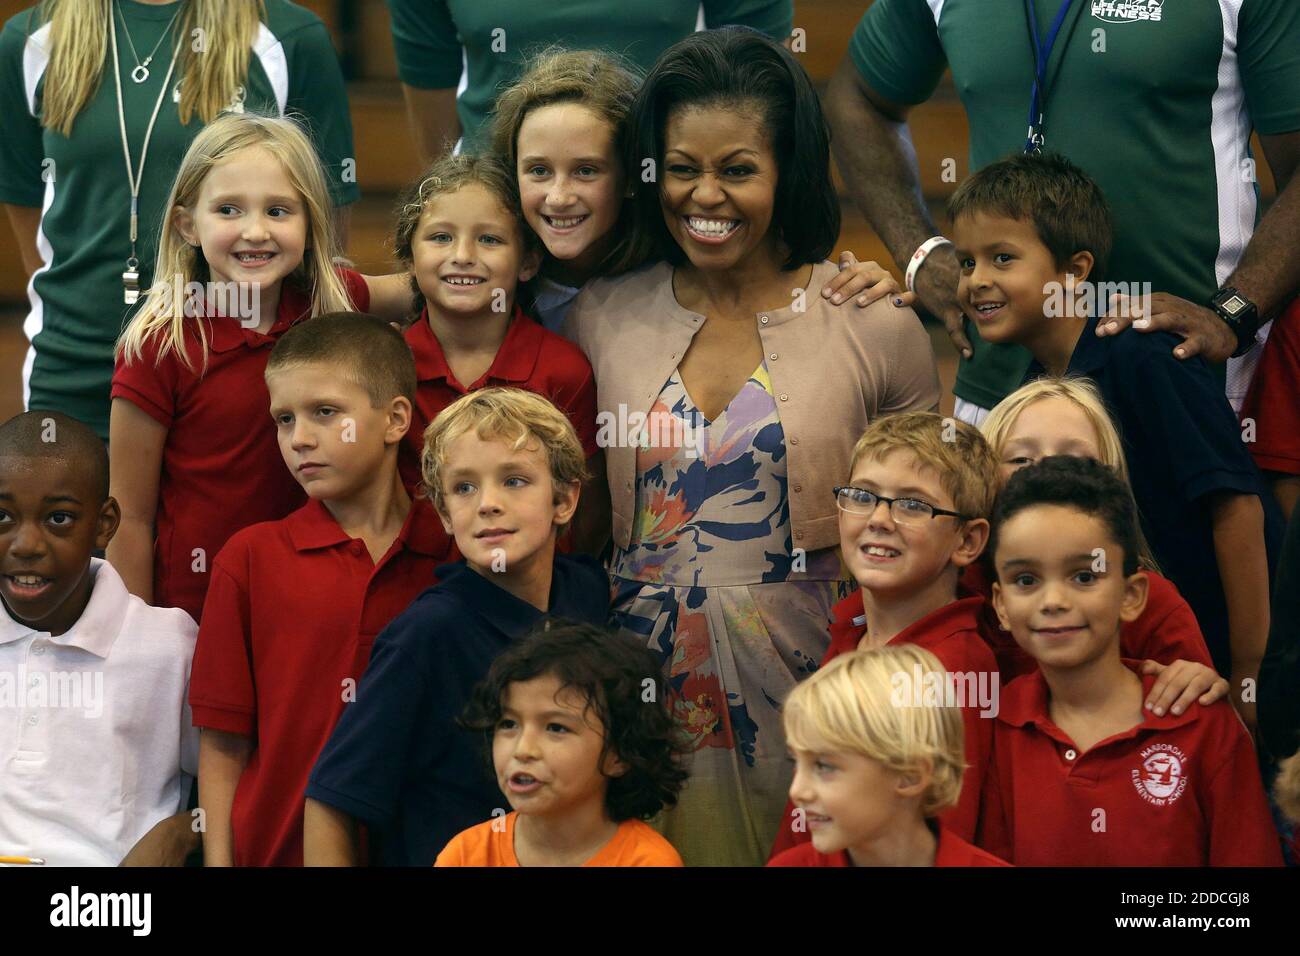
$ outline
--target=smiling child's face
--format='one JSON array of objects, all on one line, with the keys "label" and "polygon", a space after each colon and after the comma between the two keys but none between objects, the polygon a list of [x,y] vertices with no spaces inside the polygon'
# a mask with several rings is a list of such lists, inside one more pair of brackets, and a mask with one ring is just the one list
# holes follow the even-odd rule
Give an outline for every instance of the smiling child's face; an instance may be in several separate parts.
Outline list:
[{"label": "smiling child's face", "polygon": [[56,635],[64,633],[81,617],[93,583],[88,572],[93,550],[107,548],[121,518],[115,499],[97,500],[94,475],[75,462],[51,457],[11,457],[0,462],[0,596],[10,616],[24,625]]},{"label": "smiling child's face", "polygon": [[1057,266],[1050,251],[1040,238],[1033,222],[976,211],[953,220],[952,235],[961,271],[958,288],[959,304],[985,341],[1026,343],[1039,336],[1049,319],[1044,309],[1049,283],[1065,281],[1065,274]]},{"label": "smiling child's face", "polygon": [[532,679],[508,684],[501,698],[502,713],[492,737],[492,756],[498,784],[514,809],[523,814],[560,816],[580,813],[584,808],[604,804],[609,778],[623,772],[623,766],[613,754],[602,755],[605,744],[605,730],[586,697],[572,688],[563,688],[558,678],[549,673]]},{"label": "smiling child's face", "polygon": [[412,237],[412,261],[408,266],[430,310],[445,316],[473,316],[501,310],[515,299],[517,285],[536,274],[540,256],[525,249],[524,234],[517,219],[498,197],[480,183],[470,182],[449,193],[435,194],[427,203]]},{"label": "smiling child's face", "polygon": [[1024,508],[1005,521],[1000,529],[994,561],[998,578],[993,587],[992,601],[1001,624],[1043,668],[1071,669],[1089,664],[1108,654],[1118,655],[1120,623],[1135,620],[1146,606],[1147,578],[1141,571],[1127,577],[1123,572],[1124,552],[1101,518],[1064,505],[1042,504]]},{"label": "smiling child's face", "polygon": [[625,178],[615,148],[615,132],[610,123],[580,103],[562,102],[532,109],[523,120],[516,141],[518,157],[517,173],[524,217],[555,259],[584,261],[605,252],[622,209]]}]

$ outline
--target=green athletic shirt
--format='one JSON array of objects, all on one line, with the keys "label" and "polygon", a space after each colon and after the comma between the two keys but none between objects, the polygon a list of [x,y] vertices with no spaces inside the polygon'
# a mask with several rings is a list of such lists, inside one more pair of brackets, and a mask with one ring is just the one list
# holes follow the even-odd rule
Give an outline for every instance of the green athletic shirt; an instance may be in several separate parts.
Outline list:
[{"label": "green athletic shirt", "polygon": [[487,121],[498,92],[518,79],[523,59],[553,43],[572,49],[596,49],[618,53],[647,72],[663,51],[695,30],[701,5],[707,27],[735,24],[749,26],[781,41],[792,32],[793,0],[626,0],[618,4],[603,0],[560,0],[552,3],[517,0],[388,0],[400,79],[408,86],[427,89],[459,88],[457,110],[466,145],[472,147]]},{"label": "green athletic shirt", "polygon": [[[42,208],[38,246],[43,263],[28,286],[30,309],[23,329],[32,345],[23,369],[26,407],[59,410],[85,422],[107,438],[114,344],[134,308],[124,305],[122,276],[129,253],[130,190],[121,139],[110,50],[97,92],[76,118],[71,138],[42,127],[38,121],[46,66],[48,29],[29,9],[8,20],[0,34],[0,111],[5,117],[0,149],[0,202]],[[317,16],[285,0],[265,0],[267,17],[254,44],[244,95],[244,109],[272,115],[291,114],[306,122],[325,161],[336,204],[350,203],[360,196],[352,171],[352,132],[343,80],[328,32]],[[139,199],[139,252],[142,294],[151,280],[163,207],[184,153],[203,123],[196,114],[187,126],[180,125],[177,102],[166,94],[150,142]],[[129,76],[135,64],[118,19],[118,46],[128,143],[137,172],[145,132],[171,59],[174,41],[165,39],[151,63],[149,80],[137,85]],[[176,3],[157,6],[118,0],[135,49],[143,61],[177,10]]]},{"label": "green athletic shirt", "polygon": [[[1106,281],[1151,282],[1153,287],[1204,305],[1236,266],[1258,219],[1258,189],[1248,172],[1250,127],[1268,135],[1300,130],[1300,0],[1075,0],[1051,55],[1049,79],[1060,64],[1046,107],[1046,147],[1069,157],[1096,180],[1110,203],[1116,234]],[[977,169],[1024,148],[1034,64],[1022,0],[876,0],[860,20],[850,43],[850,56],[866,84],[892,102],[909,105],[927,100],[948,64],[970,123],[969,168]],[[1019,385],[1028,366],[1028,352],[1018,346],[985,344],[966,321],[975,356],[959,365],[955,394],[967,401],[989,408]],[[1034,0],[1040,36],[1044,40],[1061,0]]]}]

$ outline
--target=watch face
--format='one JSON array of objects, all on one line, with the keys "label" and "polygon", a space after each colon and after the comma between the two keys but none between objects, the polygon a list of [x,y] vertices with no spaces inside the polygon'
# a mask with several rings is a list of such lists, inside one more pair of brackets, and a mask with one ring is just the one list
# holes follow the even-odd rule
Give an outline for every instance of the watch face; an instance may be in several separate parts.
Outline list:
[{"label": "watch face", "polygon": [[1247,302],[1239,295],[1233,295],[1221,304],[1221,308],[1234,317],[1243,310],[1247,308]]}]

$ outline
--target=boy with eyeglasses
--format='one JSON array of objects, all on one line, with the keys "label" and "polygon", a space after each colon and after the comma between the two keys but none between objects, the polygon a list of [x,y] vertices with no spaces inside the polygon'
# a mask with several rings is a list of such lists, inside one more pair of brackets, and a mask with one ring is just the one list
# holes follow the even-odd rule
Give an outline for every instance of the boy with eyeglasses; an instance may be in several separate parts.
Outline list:
[{"label": "boy with eyeglasses", "polygon": [[[980,791],[991,746],[992,720],[997,711],[998,669],[992,652],[979,633],[982,597],[957,595],[960,572],[980,556],[989,534],[989,516],[998,482],[998,461],[980,433],[973,426],[929,412],[908,412],[877,419],[854,446],[848,485],[836,489],[842,558],[861,588],[834,607],[830,645],[822,666],[841,653],[890,645],[915,644],[932,652],[941,662],[961,709],[965,733],[966,768],[959,803],[939,816],[942,824],[963,839],[972,840],[979,814]],[[804,818],[790,805],[771,855],[809,840]]]}]

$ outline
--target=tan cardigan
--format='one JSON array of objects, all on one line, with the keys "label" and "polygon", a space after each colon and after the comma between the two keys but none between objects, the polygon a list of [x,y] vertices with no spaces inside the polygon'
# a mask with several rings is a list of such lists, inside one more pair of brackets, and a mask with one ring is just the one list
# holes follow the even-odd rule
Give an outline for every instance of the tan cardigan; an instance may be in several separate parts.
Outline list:
[{"label": "tan cardigan", "polygon": [[[879,415],[906,410],[938,410],[939,382],[929,337],[915,313],[882,300],[863,310],[852,304],[834,307],[819,292],[838,270],[832,262],[816,264],[799,313],[793,306],[755,316],[786,442],[793,547],[809,551],[839,544],[836,510],[832,488],[847,481],[852,449],[870,421]],[[588,284],[569,310],[563,333],[580,346],[595,370],[598,410],[615,416],[647,413],[707,317],[684,309],[674,298],[671,265],[660,263],[629,274]],[[605,453],[612,508],[614,543],[629,548],[635,507],[636,445],[606,447]]]}]

